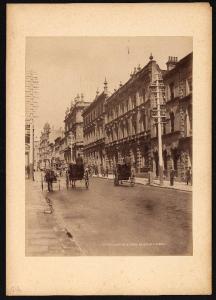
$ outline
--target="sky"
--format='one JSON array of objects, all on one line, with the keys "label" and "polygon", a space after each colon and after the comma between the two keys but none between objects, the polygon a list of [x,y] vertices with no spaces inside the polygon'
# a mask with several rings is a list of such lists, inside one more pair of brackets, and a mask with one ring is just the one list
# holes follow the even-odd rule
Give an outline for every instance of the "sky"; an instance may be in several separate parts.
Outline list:
[{"label": "sky", "polygon": [[49,122],[51,126],[64,128],[64,118],[66,109],[77,94],[83,93],[85,101],[93,101],[96,95],[96,90],[102,93],[105,76],[108,83],[108,89],[110,93],[119,87],[120,80],[123,84],[129,79],[131,71],[140,64],[143,68],[149,61],[149,57],[151,53],[159,65],[161,69],[166,69],[166,63],[169,56],[176,56],[179,60],[191,52],[192,52],[192,37],[26,37],[26,71],[32,70],[37,73],[39,82],[39,92],[37,117],[35,123],[36,137],[39,138],[45,122]]}]

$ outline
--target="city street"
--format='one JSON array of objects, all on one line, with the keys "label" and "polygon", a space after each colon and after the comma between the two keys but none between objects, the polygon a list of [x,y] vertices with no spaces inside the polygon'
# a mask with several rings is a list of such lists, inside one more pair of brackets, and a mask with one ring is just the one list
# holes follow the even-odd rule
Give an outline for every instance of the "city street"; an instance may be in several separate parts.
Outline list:
[{"label": "city street", "polygon": [[33,182],[26,180],[26,207],[27,211],[26,230],[27,243],[26,244],[26,255],[45,255],[49,256],[76,255],[86,255],[93,256],[102,255],[106,256],[111,255],[192,255],[192,193],[183,191],[137,184],[133,188],[126,183],[117,187],[113,186],[113,180],[98,178],[90,178],[89,190],[84,187],[84,182],[76,182],[76,188],[67,190],[64,179],[62,179],[60,192],[56,183],[54,187],[54,192],[47,193],[47,185],[42,194],[40,180],[38,175],[38,181]]}]

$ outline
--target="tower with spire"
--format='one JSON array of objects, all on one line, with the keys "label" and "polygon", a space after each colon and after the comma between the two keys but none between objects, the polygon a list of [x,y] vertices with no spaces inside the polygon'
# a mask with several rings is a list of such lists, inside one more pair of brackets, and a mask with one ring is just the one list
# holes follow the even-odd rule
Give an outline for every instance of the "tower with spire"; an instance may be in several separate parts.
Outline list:
[{"label": "tower with spire", "polygon": [[108,84],[105,76],[104,87],[104,93],[107,94],[108,94]]}]

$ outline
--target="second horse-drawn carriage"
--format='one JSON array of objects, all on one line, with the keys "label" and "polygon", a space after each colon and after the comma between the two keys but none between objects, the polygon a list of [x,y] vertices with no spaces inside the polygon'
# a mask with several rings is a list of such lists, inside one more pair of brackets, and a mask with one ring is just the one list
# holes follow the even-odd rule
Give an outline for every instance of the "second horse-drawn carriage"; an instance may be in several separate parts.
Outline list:
[{"label": "second horse-drawn carriage", "polygon": [[66,173],[66,184],[67,190],[71,184],[72,188],[75,188],[76,184],[76,181],[84,181],[85,187],[88,188],[89,186],[89,177],[87,168],[85,171],[83,164],[73,164],[71,163]]},{"label": "second horse-drawn carriage", "polygon": [[134,186],[135,182],[135,177],[133,167],[132,169],[131,164],[124,163],[122,164],[117,164],[114,173],[114,185],[117,186],[120,184],[123,184],[123,182],[129,182],[131,186]]}]

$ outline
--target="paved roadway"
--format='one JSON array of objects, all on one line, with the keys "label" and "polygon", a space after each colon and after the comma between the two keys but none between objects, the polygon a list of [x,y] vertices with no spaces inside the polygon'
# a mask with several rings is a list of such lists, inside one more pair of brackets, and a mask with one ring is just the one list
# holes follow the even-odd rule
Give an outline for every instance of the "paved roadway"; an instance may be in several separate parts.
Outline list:
[{"label": "paved roadway", "polygon": [[145,186],[138,184],[131,188],[127,183],[121,186],[115,187],[112,180],[96,178],[90,178],[90,184],[89,189],[85,189],[84,182],[77,182],[75,189],[66,190],[64,183],[61,183],[61,189],[47,194],[44,190],[44,195],[48,195],[54,209],[52,216],[60,228],[65,228],[69,234],[68,236],[75,244],[80,253],[75,255],[139,255],[192,255],[192,193],[164,188]]}]

